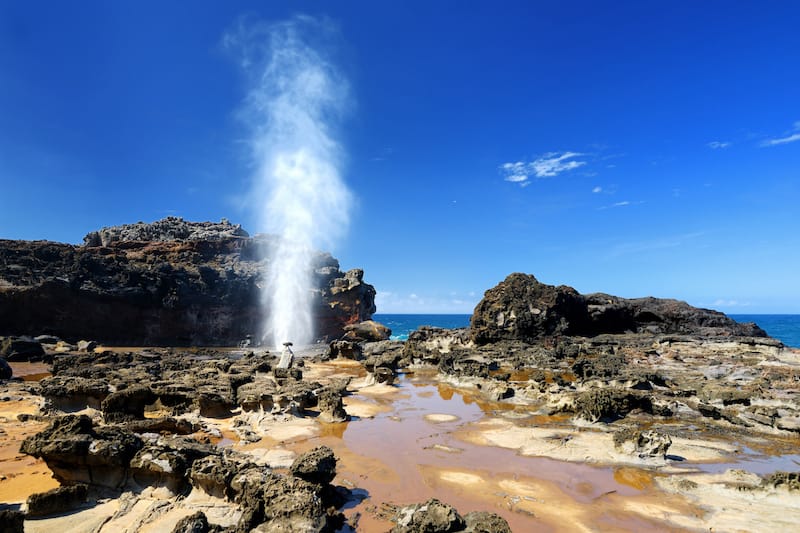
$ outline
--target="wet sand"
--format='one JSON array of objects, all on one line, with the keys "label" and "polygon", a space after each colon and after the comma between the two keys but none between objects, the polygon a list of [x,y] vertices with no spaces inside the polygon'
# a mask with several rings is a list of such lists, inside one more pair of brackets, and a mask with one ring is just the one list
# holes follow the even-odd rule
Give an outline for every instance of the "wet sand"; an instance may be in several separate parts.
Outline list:
[{"label": "wet sand", "polygon": [[[53,479],[50,471],[44,462],[19,452],[20,445],[25,438],[37,433],[46,427],[48,423],[32,421],[22,422],[16,417],[22,414],[35,415],[39,414],[40,403],[29,395],[27,396],[19,385],[5,393],[0,404],[0,502],[16,504],[24,502],[31,494],[47,491],[60,485]],[[42,363],[9,363],[15,375],[26,381],[35,381],[49,375],[49,367]]]}]

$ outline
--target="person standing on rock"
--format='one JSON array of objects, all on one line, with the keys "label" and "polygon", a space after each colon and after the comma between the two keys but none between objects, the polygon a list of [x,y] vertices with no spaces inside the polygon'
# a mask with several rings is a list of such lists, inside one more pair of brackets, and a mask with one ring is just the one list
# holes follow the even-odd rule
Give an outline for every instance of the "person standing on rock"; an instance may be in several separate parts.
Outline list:
[{"label": "person standing on rock", "polygon": [[292,367],[294,356],[291,347],[294,343],[288,342],[283,343],[284,349],[281,354],[277,367],[281,369],[287,369]]}]

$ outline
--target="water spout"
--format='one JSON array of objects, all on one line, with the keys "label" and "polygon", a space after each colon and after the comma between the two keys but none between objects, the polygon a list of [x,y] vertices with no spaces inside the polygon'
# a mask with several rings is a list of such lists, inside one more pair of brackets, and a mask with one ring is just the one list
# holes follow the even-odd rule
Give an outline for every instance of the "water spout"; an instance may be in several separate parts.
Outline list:
[{"label": "water spout", "polygon": [[313,264],[314,250],[330,249],[347,228],[351,196],[341,176],[343,152],[335,136],[336,126],[349,105],[348,83],[326,54],[336,33],[330,22],[301,15],[288,21],[271,24],[254,24],[244,21],[224,40],[241,52],[241,62],[251,84],[245,107],[245,117],[252,130],[252,146],[256,168],[252,197],[258,206],[260,230],[277,235],[278,239],[268,259],[268,279],[263,288],[262,299],[265,311],[264,338],[267,344],[278,348],[288,340],[300,346],[312,342],[315,336],[312,312]]}]

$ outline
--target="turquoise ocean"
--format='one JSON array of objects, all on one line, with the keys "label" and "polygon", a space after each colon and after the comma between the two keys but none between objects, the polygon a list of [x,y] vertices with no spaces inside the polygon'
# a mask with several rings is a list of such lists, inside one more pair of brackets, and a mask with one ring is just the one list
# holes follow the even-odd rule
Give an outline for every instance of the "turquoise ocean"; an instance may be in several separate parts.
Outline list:
[{"label": "turquoise ocean", "polygon": [[[375,314],[374,319],[384,324],[392,330],[392,338],[398,340],[406,340],[411,332],[424,325],[451,329],[465,327],[469,325],[471,315],[467,314]],[[730,317],[739,322],[755,322],[771,336],[783,342],[785,345],[800,348],[800,315],[768,315],[764,314],[752,315],[731,314]]]}]

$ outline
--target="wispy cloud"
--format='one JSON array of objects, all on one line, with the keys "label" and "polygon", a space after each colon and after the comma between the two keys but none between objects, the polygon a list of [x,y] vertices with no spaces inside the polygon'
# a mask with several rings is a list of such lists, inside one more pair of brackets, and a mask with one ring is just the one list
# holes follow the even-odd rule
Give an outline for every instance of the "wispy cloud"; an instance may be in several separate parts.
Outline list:
[{"label": "wispy cloud", "polygon": [[733,143],[726,141],[714,141],[707,143],[707,146],[712,149],[723,149],[729,147]]},{"label": "wispy cloud", "polygon": [[796,121],[793,125],[793,129],[790,131],[785,133],[783,137],[768,139],[761,142],[759,146],[766,147],[780,145],[800,141],[800,121]]},{"label": "wispy cloud", "polygon": [[563,153],[553,152],[549,152],[534,160],[529,162],[521,161],[504,163],[500,167],[501,172],[505,175],[504,179],[509,182],[516,183],[523,187],[529,184],[531,178],[539,178],[554,177],[562,173],[584,166],[588,162],[575,159],[585,155],[581,153],[568,151]]},{"label": "wispy cloud", "polygon": [[378,291],[375,298],[375,303],[380,313],[409,313],[413,314],[428,313],[471,313],[477,303],[477,298],[474,291],[464,294],[454,291],[445,294],[439,293],[433,294],[417,291],[412,293],[389,291]]},{"label": "wispy cloud", "polygon": [[592,189],[592,193],[598,194],[596,193],[601,193],[603,190],[601,186],[596,186]]},{"label": "wispy cloud", "polygon": [[646,202],[642,201],[633,201],[625,200],[621,201],[608,205],[599,207],[598,210],[602,210],[609,209],[625,207],[636,205],[640,205]]},{"label": "wispy cloud", "polygon": [[695,232],[691,233],[663,237],[645,241],[621,243],[611,246],[606,255],[606,259],[632,254],[639,254],[659,250],[679,247],[692,242],[696,243],[698,239],[706,234],[706,232]]},{"label": "wispy cloud", "polygon": [[752,305],[750,302],[742,302],[737,300],[729,299],[718,299],[713,302],[712,307],[715,308],[735,308],[748,307]]}]

